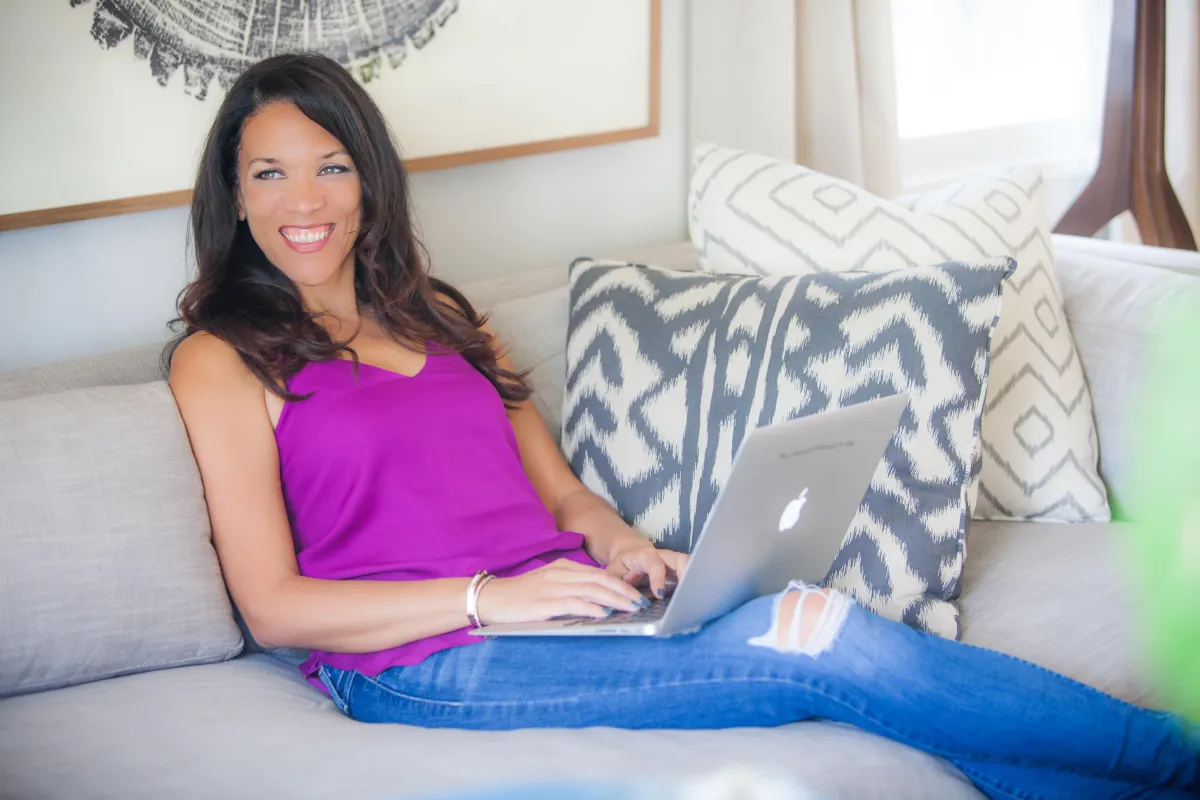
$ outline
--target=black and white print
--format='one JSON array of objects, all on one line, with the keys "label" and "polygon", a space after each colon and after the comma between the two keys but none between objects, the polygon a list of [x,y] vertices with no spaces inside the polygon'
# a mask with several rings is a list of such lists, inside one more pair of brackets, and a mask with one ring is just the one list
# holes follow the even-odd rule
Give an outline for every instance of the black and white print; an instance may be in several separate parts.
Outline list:
[{"label": "black and white print", "polygon": [[392,69],[404,62],[408,46],[424,47],[457,9],[459,0],[212,0],[68,0],[73,7],[94,2],[92,37],[107,50],[133,36],[136,56],[149,61],[151,74],[164,88],[182,67],[185,92],[202,100],[215,77],[226,90],[245,68],[264,58],[286,52],[319,51],[352,69],[365,84],[380,74],[385,60]]},{"label": "black and white print", "polygon": [[967,497],[979,468],[979,429],[992,331],[999,312],[1002,285],[1014,266],[1011,259],[992,259],[976,265],[951,264],[885,273],[746,278],[580,260],[572,266],[562,449],[587,487],[609,499],[630,524],[661,546],[690,552],[729,471],[735,451],[749,429],[902,392],[910,394],[910,404],[849,530],[828,582],[881,614],[950,638],[959,635],[957,610],[950,601],[958,596],[969,513]]}]

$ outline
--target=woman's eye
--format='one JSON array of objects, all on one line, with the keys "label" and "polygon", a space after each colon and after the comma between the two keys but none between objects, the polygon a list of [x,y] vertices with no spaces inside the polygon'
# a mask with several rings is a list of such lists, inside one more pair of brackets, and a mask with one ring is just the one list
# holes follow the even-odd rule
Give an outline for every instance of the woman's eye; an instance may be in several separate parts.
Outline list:
[{"label": "woman's eye", "polygon": [[348,170],[345,166],[337,164],[328,164],[321,168],[320,172],[317,174],[337,174],[347,172]]},{"label": "woman's eye", "polygon": [[262,180],[268,180],[282,177],[282,173],[278,169],[272,168],[270,169],[263,170],[255,174],[255,179]]}]

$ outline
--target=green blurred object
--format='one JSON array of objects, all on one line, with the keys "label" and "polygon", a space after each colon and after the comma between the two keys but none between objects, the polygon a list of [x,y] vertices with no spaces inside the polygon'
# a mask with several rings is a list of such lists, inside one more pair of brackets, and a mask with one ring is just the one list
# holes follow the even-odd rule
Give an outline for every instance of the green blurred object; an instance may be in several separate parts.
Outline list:
[{"label": "green blurred object", "polygon": [[1136,605],[1143,621],[1141,640],[1148,648],[1147,662],[1160,694],[1171,709],[1200,722],[1200,293],[1178,299],[1161,321],[1158,335],[1147,365],[1136,436],[1135,481],[1130,516],[1135,525],[1127,545],[1140,593]]}]

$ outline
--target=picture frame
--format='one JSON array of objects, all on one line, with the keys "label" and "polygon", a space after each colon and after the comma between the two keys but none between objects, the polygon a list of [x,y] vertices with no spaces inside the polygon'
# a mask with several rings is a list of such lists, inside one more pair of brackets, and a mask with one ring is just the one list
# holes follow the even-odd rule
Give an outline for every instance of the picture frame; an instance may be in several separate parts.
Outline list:
[{"label": "picture frame", "polygon": [[[409,172],[421,172],[654,137],[660,132],[662,0],[379,0],[360,0],[359,7],[397,14],[427,12],[428,17],[393,40],[373,48],[359,44],[354,54],[335,53],[376,99],[397,136]],[[156,8],[179,11],[181,0],[0,0],[0,10],[7,22],[0,34],[0,107],[16,110],[0,128],[0,148],[25,155],[0,185],[0,231],[187,205],[202,137],[230,80],[256,58],[253,43],[234,59],[189,42],[152,18]],[[281,21],[259,18],[227,18],[246,29],[278,31]],[[16,67],[47,51],[65,53],[34,74]],[[248,8],[310,7],[308,0],[263,5],[246,0]],[[211,5],[232,8],[244,0],[219,0]],[[216,28],[240,30],[236,25],[212,25]]]}]

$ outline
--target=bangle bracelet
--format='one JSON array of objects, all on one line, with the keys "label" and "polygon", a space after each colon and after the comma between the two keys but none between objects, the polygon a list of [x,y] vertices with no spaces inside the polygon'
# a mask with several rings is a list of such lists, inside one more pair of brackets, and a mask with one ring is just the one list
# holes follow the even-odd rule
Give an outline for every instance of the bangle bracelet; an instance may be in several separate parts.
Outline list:
[{"label": "bangle bracelet", "polygon": [[484,570],[480,570],[472,578],[468,585],[466,595],[466,607],[467,617],[471,625],[476,628],[482,627],[478,612],[478,600],[480,592],[485,584],[495,577]]}]

